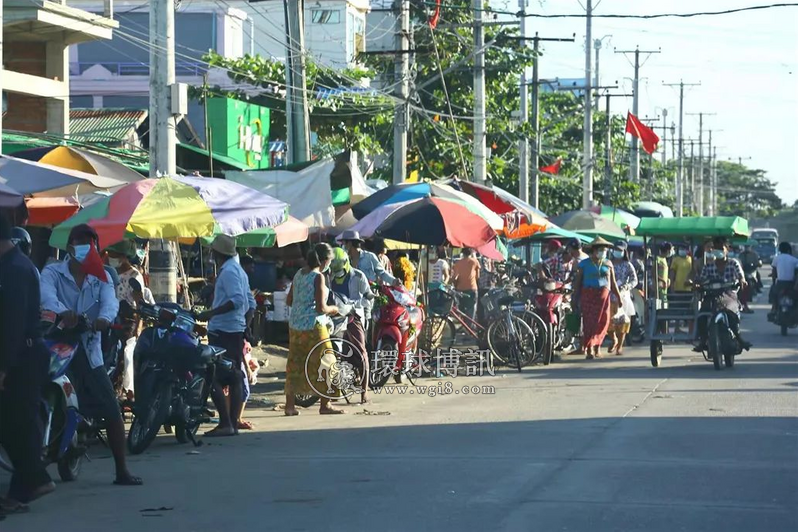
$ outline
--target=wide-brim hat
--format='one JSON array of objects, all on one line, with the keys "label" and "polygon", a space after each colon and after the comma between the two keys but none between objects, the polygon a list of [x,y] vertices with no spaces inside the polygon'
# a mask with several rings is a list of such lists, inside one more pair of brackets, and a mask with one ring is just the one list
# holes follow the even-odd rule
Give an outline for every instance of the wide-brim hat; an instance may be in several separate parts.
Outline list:
[{"label": "wide-brim hat", "polygon": [[210,246],[212,250],[222,255],[230,257],[237,255],[235,238],[228,235],[218,234],[214,239]]},{"label": "wide-brim hat", "polygon": [[611,248],[615,246],[612,243],[605,239],[600,236],[596,236],[594,240],[590,242],[589,247],[592,249],[599,247]]},{"label": "wide-brim hat", "polygon": [[352,230],[346,230],[340,235],[339,240],[342,241],[353,241],[364,242],[360,235],[358,231]]},{"label": "wide-brim hat", "polygon": [[137,247],[135,242],[128,240],[124,240],[119,242],[105,248],[105,251],[116,253],[130,258],[136,256]]}]

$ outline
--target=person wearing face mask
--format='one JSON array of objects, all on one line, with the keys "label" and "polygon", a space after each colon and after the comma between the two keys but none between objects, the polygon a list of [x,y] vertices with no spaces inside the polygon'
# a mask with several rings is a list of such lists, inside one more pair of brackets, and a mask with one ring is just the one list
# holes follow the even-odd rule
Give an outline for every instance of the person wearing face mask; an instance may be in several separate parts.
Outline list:
[{"label": "person wearing face mask", "polygon": [[607,258],[609,249],[613,247],[611,243],[601,237],[597,237],[590,243],[590,254],[588,258],[580,262],[574,283],[574,304],[581,314],[583,335],[581,344],[586,354],[587,359],[601,358],[600,348],[608,331],[610,320],[610,294],[621,300],[621,295],[616,282],[613,265]]},{"label": "person wearing face mask", "polygon": [[[745,276],[741,264],[735,259],[728,257],[728,243],[724,238],[718,237],[706,248],[705,253],[712,259],[703,266],[699,280],[700,284],[705,284],[716,280],[725,283],[737,281],[743,289],[746,285]],[[740,306],[736,291],[730,290],[723,294],[722,305],[726,309],[730,328],[739,339],[741,347],[746,350],[750,350],[751,344],[743,339],[739,330],[740,320],[739,316]],[[698,321],[699,344],[693,349],[697,352],[707,351],[708,317],[703,315]],[[702,301],[702,310],[711,310]]]},{"label": "person wearing face mask", "polygon": [[125,453],[125,429],[117,397],[104,365],[100,333],[106,330],[117,315],[119,307],[114,288],[107,280],[98,251],[98,236],[93,228],[85,224],[80,224],[71,229],[68,239],[68,257],[63,261],[47,265],[41,273],[41,305],[43,310],[54,312],[60,316],[62,325],[68,328],[76,326],[80,316],[85,316],[93,329],[82,335],[79,349],[69,367],[70,379],[80,399],[81,412],[94,419],[105,419],[108,443],[114,458],[116,473],[115,484],[130,486],[141,485],[143,480],[132,475],[127,468]]},{"label": "person wearing face mask", "polygon": [[143,294],[139,291],[134,290],[129,281],[134,279],[138,282],[140,287],[144,287],[145,283],[142,274],[131,264],[131,257],[135,256],[136,251],[136,247],[133,242],[125,240],[104,249],[108,259],[108,265],[116,271],[118,280],[114,283],[116,288],[117,299],[121,301],[127,301],[130,306],[135,308],[138,301],[143,298]]},{"label": "person wearing face mask", "polygon": [[367,394],[368,384],[368,357],[365,333],[372,309],[374,297],[370,289],[368,281],[364,273],[357,269],[352,268],[347,253],[341,248],[334,248],[332,261],[330,267],[330,287],[332,291],[346,297],[352,304],[358,319],[354,320],[348,324],[345,339],[358,347],[361,355],[360,360],[352,360],[353,365],[358,365],[362,375],[361,390],[361,402],[364,404],[368,402]]},{"label": "person wearing face mask", "polygon": [[613,344],[609,350],[610,355],[614,352],[617,356],[623,355],[624,344],[631,327],[631,318],[636,314],[630,291],[637,285],[637,277],[635,269],[628,257],[627,243],[619,240],[611,252],[612,261],[616,283],[622,297],[611,296],[610,314],[613,318],[613,322],[610,326],[609,330]]},{"label": "person wearing face mask", "polygon": [[289,320],[289,353],[286,368],[286,381],[285,385],[286,403],[284,412],[287,417],[299,415],[295,402],[295,395],[313,394],[320,396],[320,414],[344,414],[343,410],[331,407],[329,398],[325,397],[326,384],[321,384],[318,389],[314,386],[324,352],[333,348],[329,335],[329,316],[338,314],[339,310],[336,306],[328,304],[328,285],[324,274],[329,270],[333,254],[332,248],[327,243],[319,243],[312,247],[306,256],[306,265],[297,272],[293,279],[287,298],[287,304],[291,309]]}]

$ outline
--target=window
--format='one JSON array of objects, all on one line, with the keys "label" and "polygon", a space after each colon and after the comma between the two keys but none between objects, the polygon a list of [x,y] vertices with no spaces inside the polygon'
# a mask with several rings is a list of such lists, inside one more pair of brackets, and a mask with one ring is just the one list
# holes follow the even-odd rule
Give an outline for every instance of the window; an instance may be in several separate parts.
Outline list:
[{"label": "window", "polygon": [[312,15],[312,22],[315,24],[340,24],[340,10],[320,9],[315,9],[311,11]]}]

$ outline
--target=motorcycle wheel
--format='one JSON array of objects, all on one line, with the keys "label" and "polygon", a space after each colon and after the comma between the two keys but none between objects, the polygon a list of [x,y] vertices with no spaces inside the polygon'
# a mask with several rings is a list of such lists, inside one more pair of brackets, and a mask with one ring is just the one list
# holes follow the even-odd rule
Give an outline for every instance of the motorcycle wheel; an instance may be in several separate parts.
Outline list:
[{"label": "motorcycle wheel", "polygon": [[172,389],[170,383],[166,382],[161,385],[160,389],[156,390],[145,412],[141,412],[142,415],[137,414],[134,418],[129,431],[127,441],[128,445],[128,449],[131,454],[140,454],[145,451],[154,440],[162,426],[166,423],[171,403]]},{"label": "motorcycle wheel", "polygon": [[708,335],[708,346],[709,356],[712,360],[716,370],[721,370],[723,366],[723,353],[720,335],[718,330],[718,326],[713,320],[710,325]]},{"label": "motorcycle wheel", "polygon": [[308,394],[295,394],[294,399],[296,405],[304,408],[308,408],[314,405],[319,399],[318,395]]},{"label": "motorcycle wheel", "polygon": [[734,354],[724,354],[724,362],[726,367],[729,368],[733,368],[735,363],[735,358]]},{"label": "motorcycle wheel", "polygon": [[663,347],[663,343],[659,340],[652,340],[650,344],[650,349],[651,365],[654,367],[659,367],[662,361]]},{"label": "motorcycle wheel", "polygon": [[396,361],[392,359],[388,361],[389,367],[384,359],[381,355],[382,352],[393,353],[398,353],[398,346],[394,340],[386,337],[381,340],[381,350],[373,352],[373,359],[369,361],[370,365],[370,388],[375,389],[383,387],[394,372]]},{"label": "motorcycle wheel", "polygon": [[82,467],[82,456],[75,450],[78,444],[77,431],[73,435],[72,441],[65,455],[57,461],[57,469],[59,476],[63,482],[68,482],[77,480]]},{"label": "motorcycle wheel", "polygon": [[781,336],[787,336],[788,334],[788,326],[783,324],[780,326]]}]

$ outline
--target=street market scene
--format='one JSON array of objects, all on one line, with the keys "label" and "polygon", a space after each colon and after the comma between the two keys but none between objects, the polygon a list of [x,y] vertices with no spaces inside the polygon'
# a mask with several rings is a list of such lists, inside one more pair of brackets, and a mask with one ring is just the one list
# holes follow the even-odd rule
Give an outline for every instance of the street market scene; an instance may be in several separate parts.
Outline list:
[{"label": "street market scene", "polygon": [[0,0],[0,91],[4,105],[0,125],[0,530],[139,531],[351,530],[798,531],[798,137],[792,124],[798,116],[798,3],[680,1],[659,5],[629,1],[295,0],[91,1]]}]

